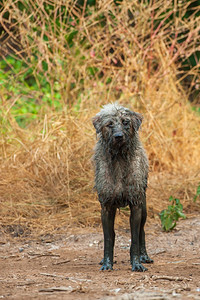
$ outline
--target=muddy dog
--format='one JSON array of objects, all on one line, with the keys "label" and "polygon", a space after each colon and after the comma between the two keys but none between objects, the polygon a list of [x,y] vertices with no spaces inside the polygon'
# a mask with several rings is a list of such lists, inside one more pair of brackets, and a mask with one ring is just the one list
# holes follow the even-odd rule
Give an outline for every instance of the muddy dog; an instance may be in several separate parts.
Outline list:
[{"label": "muddy dog", "polygon": [[130,259],[132,267],[132,271],[144,271],[148,270],[141,263],[152,263],[153,261],[147,254],[145,243],[145,234],[144,227],[147,215],[146,208],[146,193],[148,174],[148,159],[139,138],[138,131],[142,121],[142,115],[126,108],[115,103],[106,105],[102,109],[93,119],[93,124],[96,130],[98,140],[95,149],[95,153],[93,158],[95,167],[95,186],[101,206],[101,215],[104,237],[104,257],[101,263],[102,265],[101,270],[113,270],[113,254],[115,239],[114,222],[117,208],[124,207],[129,205],[130,209],[131,242],[130,253]]}]

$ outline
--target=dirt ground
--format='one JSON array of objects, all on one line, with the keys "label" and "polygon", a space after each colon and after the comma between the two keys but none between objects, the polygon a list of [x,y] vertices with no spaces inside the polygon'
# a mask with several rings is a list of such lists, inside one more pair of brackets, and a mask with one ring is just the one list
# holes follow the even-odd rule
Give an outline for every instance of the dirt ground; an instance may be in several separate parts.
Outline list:
[{"label": "dirt ground", "polygon": [[2,231],[0,235],[0,299],[78,299],[114,299],[118,300],[145,299],[200,299],[200,216],[189,215],[188,219],[179,221],[176,229],[169,233],[162,232],[160,224],[156,221],[146,224],[146,236],[148,253],[154,260],[154,264],[147,266],[149,271],[142,273],[131,272],[129,260],[130,232],[129,227],[116,230],[115,262],[113,271],[101,271],[98,262],[102,259],[103,249],[103,236],[100,228],[72,229],[67,229],[65,234],[49,234],[34,238],[29,235],[25,237],[12,237]]}]

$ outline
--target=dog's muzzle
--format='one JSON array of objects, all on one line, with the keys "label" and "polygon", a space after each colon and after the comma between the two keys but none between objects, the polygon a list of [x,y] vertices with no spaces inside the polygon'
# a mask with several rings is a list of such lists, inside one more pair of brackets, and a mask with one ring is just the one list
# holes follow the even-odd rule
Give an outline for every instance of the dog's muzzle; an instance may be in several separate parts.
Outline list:
[{"label": "dog's muzzle", "polygon": [[117,132],[113,134],[113,139],[115,144],[119,144],[119,145],[123,144],[125,140],[125,136],[123,132]]}]

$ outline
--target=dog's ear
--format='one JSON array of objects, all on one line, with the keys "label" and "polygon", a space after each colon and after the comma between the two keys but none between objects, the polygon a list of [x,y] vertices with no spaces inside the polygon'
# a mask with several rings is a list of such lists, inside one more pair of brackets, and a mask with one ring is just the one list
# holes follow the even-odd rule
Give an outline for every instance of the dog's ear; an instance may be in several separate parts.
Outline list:
[{"label": "dog's ear", "polygon": [[138,131],[142,123],[143,117],[140,113],[135,112],[131,112],[132,117],[132,121],[133,127],[136,131]]},{"label": "dog's ear", "polygon": [[99,132],[100,134],[101,128],[101,119],[99,114],[96,115],[96,116],[92,118],[92,121],[94,126],[96,130],[97,135]]},{"label": "dog's ear", "polygon": [[143,117],[140,113],[136,113],[135,111],[135,113],[137,124],[137,130],[139,130],[139,126],[140,127],[142,123]]}]

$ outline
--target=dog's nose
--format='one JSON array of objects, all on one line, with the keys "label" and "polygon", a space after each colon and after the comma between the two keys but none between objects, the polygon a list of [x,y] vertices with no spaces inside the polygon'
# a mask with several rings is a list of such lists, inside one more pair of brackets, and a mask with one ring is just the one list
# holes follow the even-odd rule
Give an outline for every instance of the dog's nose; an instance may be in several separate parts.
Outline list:
[{"label": "dog's nose", "polygon": [[122,132],[118,132],[113,135],[113,136],[116,140],[120,140],[123,139],[124,135]]}]

